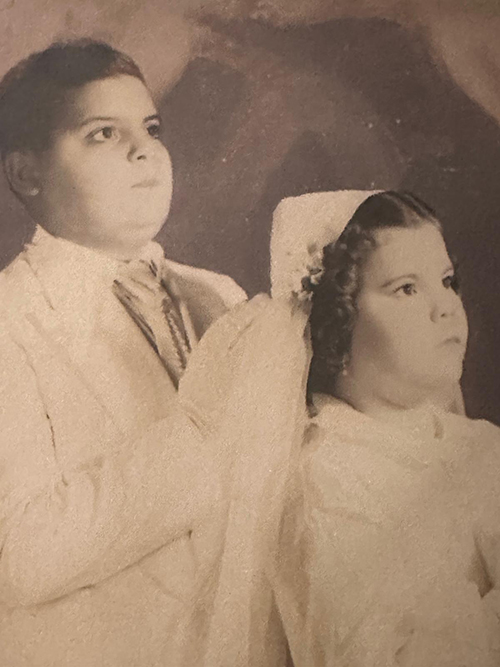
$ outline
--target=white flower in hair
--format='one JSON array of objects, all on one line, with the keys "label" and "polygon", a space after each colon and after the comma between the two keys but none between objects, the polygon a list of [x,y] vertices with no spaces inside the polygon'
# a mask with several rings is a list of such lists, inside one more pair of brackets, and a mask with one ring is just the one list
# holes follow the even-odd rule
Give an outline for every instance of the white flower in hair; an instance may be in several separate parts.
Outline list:
[{"label": "white flower in hair", "polygon": [[294,295],[302,300],[309,298],[310,295],[304,284],[306,278],[311,285],[319,284],[323,271],[323,250],[326,245],[336,242],[360,205],[369,197],[382,191],[343,190],[339,191],[311,193],[283,199],[274,212],[271,242],[271,284],[273,297],[288,298]]}]

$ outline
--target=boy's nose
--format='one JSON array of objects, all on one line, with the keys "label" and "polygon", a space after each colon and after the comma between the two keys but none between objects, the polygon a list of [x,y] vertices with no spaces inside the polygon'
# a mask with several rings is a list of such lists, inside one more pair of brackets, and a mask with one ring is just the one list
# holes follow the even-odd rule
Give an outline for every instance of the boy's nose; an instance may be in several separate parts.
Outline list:
[{"label": "boy's nose", "polygon": [[132,161],[133,160],[144,160],[148,158],[149,156],[147,149],[144,147],[133,147],[129,152],[128,159]]},{"label": "boy's nose", "polygon": [[149,139],[145,137],[146,138],[134,138],[131,142],[128,157],[129,160],[143,160],[147,159],[151,156],[154,151],[154,147],[153,143],[149,137]]}]

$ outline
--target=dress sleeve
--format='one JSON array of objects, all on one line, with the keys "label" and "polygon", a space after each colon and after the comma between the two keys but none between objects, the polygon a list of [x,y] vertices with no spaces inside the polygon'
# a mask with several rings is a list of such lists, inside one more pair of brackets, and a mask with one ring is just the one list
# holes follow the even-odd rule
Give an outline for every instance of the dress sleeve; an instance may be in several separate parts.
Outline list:
[{"label": "dress sleeve", "polygon": [[471,499],[469,506],[474,519],[476,542],[481,554],[482,562],[487,574],[487,581],[485,585],[485,602],[490,609],[494,610],[500,621],[500,429],[492,424],[485,421],[479,421],[472,422],[473,441],[475,442],[468,465],[464,471],[465,476],[462,481],[463,487],[468,490],[468,494]]},{"label": "dress sleeve", "polygon": [[190,368],[181,385],[181,401],[204,429],[217,434],[216,439],[230,460],[231,475],[227,518],[220,572],[212,603],[211,623],[203,654],[195,663],[220,667],[264,667],[269,664],[280,664],[276,656],[281,650],[273,651],[274,657],[269,658],[269,649],[283,643],[273,613],[272,591],[266,576],[267,564],[274,554],[283,501],[283,492],[291,460],[301,441],[305,406],[305,385],[308,363],[308,353],[304,338],[304,322],[295,323],[290,310],[263,296],[243,305],[214,324],[204,337],[190,362]]}]

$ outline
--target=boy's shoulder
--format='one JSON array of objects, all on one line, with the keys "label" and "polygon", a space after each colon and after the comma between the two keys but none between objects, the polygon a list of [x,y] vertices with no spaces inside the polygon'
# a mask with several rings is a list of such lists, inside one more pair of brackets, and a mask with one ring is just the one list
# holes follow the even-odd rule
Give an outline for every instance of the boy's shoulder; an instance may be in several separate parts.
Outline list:
[{"label": "boy's shoulder", "polygon": [[15,257],[5,268],[0,271],[0,300],[4,308],[19,301],[28,301],[32,292],[31,285],[33,278],[29,265],[26,260],[24,249],[20,254]]}]

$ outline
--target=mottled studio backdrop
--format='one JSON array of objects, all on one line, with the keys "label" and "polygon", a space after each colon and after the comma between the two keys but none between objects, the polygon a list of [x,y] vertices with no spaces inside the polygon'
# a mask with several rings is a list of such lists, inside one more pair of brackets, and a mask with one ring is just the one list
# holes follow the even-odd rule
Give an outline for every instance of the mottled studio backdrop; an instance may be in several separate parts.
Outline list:
[{"label": "mottled studio backdrop", "polygon": [[[0,68],[4,71],[22,57],[49,44],[54,38],[89,35],[107,40],[134,56],[147,74],[165,119],[165,138],[173,158],[176,179],[172,213],[159,238],[171,258],[229,273],[251,294],[268,289],[269,235],[272,209],[282,197],[314,190],[348,188],[402,188],[415,192],[440,212],[453,253],[457,256],[472,329],[463,387],[470,414],[500,421],[500,125],[500,8],[496,0],[475,0],[469,3],[438,0],[275,0],[264,4],[246,0],[144,0],[140,3],[123,0],[55,0],[51,2],[0,0]],[[30,223],[2,181],[0,189],[0,259],[2,267],[15,255],[31,232]]]}]

